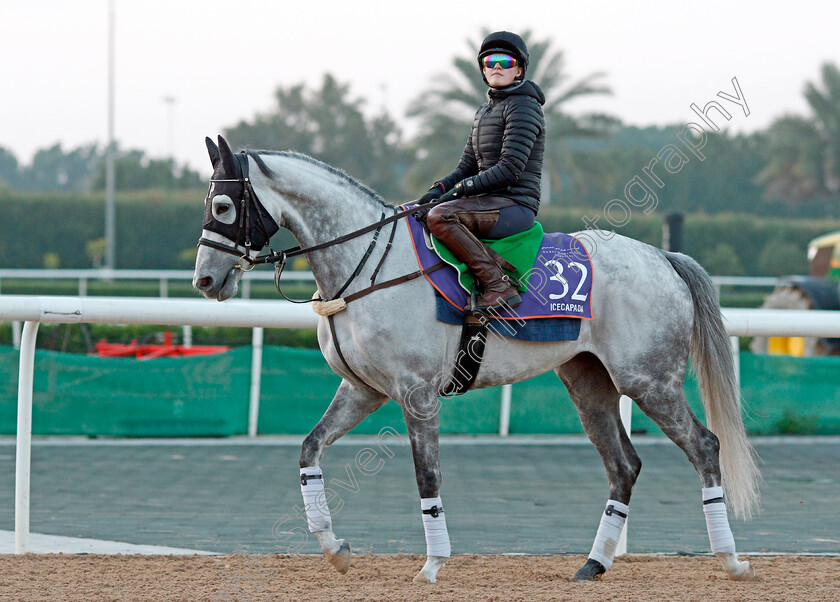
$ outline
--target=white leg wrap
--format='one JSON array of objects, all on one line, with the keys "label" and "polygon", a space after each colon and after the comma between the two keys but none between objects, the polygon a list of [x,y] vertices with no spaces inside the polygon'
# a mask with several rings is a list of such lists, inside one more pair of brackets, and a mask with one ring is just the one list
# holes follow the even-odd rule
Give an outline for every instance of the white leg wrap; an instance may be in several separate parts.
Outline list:
[{"label": "white leg wrap", "polygon": [[728,519],[726,506],[723,500],[723,487],[717,487],[702,488],[703,508],[712,552],[716,554],[721,553],[735,553],[736,549],[733,535],[731,531]]},{"label": "white leg wrap", "polygon": [[621,533],[630,507],[622,503],[611,499],[607,503],[605,512],[602,516],[600,523],[589,557],[601,563],[607,571],[611,568]]},{"label": "white leg wrap", "polygon": [[330,513],[324,491],[324,481],[320,467],[300,468],[301,482],[301,489],[308,526],[311,532],[331,531],[332,527]]},{"label": "white leg wrap", "polygon": [[[427,556],[449,557],[451,554],[451,547],[445,520],[441,498],[437,497],[435,498],[421,498],[421,505],[422,515],[427,547]],[[429,513],[424,511],[432,511]]]}]

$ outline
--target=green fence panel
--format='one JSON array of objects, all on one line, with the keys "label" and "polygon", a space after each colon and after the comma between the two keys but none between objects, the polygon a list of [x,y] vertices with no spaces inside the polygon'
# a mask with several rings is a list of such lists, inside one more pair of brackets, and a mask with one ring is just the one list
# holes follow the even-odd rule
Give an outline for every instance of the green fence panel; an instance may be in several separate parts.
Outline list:
[{"label": "green fence panel", "polygon": [[[583,429],[575,407],[565,387],[553,371],[513,385],[510,424],[510,434],[584,434]],[[633,403],[631,423],[632,429],[638,433],[662,435],[661,429]],[[690,407],[702,420],[704,415],[697,386],[693,376],[689,375],[686,380],[685,389]]]},{"label": "green fence panel", "polygon": [[[773,355],[764,355],[740,352],[741,394],[745,427],[750,434],[772,435],[777,434],[840,434],[840,357],[815,357],[807,358]],[[698,386],[692,372],[688,374],[685,384],[685,393],[691,408],[701,421],[706,422]],[[632,428],[645,431],[649,434],[660,435],[662,431],[634,405],[632,419]]]},{"label": "green fence panel", "polygon": [[327,365],[320,351],[314,350],[271,347],[264,347],[263,352],[261,390],[258,432],[262,434],[293,434],[308,433],[321,417],[328,406],[341,380]]},{"label": "green fence panel", "polygon": [[498,433],[501,405],[501,390],[498,386],[493,388],[470,391],[462,395],[449,398],[442,398],[440,405],[440,418],[441,432],[445,434],[489,434]]},{"label": "green fence panel", "polygon": [[[329,405],[341,380],[328,366],[318,350],[265,347],[263,354],[263,365],[258,432],[264,434],[295,434],[308,433],[317,423]],[[439,413],[442,433],[493,433],[498,431],[500,405],[499,388],[471,391],[464,395],[441,400]],[[353,429],[353,434],[376,434],[386,427],[393,428],[402,433],[406,432],[402,409],[391,400]]]},{"label": "green fence panel", "polygon": [[[33,434],[126,436],[223,436],[247,433],[251,348],[239,348],[223,354],[185,358],[165,358],[147,361],[123,358],[104,358],[36,351],[33,414]],[[741,378],[747,430],[754,434],[840,434],[840,358],[797,358],[740,353]],[[318,351],[267,346],[264,350],[258,433],[265,434],[308,434],[326,410],[340,382]],[[513,385],[510,424],[510,434],[556,434],[583,433],[576,411],[564,387],[553,372]],[[490,434],[498,432],[501,389],[496,387],[441,400],[439,416],[442,434]],[[0,346],[0,435],[16,433],[18,362],[19,352]],[[359,434],[375,434],[387,427],[406,432],[401,409],[390,401],[353,430]],[[662,435],[657,426],[634,405],[632,429],[654,435]],[[689,405],[702,421],[704,417],[696,382],[690,374],[684,386]]]},{"label": "green fence panel", "polygon": [[584,433],[574,405],[565,387],[554,372],[549,372],[526,381],[512,385],[512,395],[509,433],[514,434],[569,434]]},{"label": "green fence panel", "polygon": [[[247,432],[248,394],[250,379],[250,348],[241,348],[223,354],[185,358],[164,358],[146,361],[128,358],[105,358],[42,351],[36,352],[33,391],[33,434],[52,435],[155,436],[224,436]],[[0,434],[15,434],[16,428],[18,368],[19,352],[0,348],[0,372],[4,377],[0,391]]]},{"label": "green fence panel", "polygon": [[745,421],[749,432],[761,434],[840,434],[840,357],[797,358],[785,356],[772,356],[741,353],[742,394],[746,410]]}]

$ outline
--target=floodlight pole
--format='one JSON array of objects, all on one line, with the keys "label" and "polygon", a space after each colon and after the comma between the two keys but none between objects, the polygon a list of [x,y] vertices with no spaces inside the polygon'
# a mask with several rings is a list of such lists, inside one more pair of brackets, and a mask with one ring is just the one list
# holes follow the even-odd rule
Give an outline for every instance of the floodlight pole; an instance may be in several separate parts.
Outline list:
[{"label": "floodlight pole", "polygon": [[174,145],[174,123],[175,119],[174,114],[175,105],[177,100],[174,96],[169,95],[162,98],[162,100],[167,106],[167,122],[168,158],[170,162],[169,168],[170,173],[166,183],[167,199],[171,201],[173,187],[174,187],[175,168]]},{"label": "floodlight pole", "polygon": [[106,161],[105,220],[105,268],[111,270],[115,269],[115,203],[114,199],[115,175],[114,156],[115,152],[114,131],[114,76],[115,70],[114,66],[115,44],[115,0],[109,0],[108,7],[108,137],[106,152]]}]

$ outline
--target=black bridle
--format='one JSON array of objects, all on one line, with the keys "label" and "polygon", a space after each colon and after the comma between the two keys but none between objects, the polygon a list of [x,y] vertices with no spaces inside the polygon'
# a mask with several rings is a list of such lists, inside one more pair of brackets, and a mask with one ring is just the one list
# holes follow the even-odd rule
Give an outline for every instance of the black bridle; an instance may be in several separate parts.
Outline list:
[{"label": "black bridle", "polygon": [[[211,193],[215,183],[238,183],[243,185],[242,198],[237,200],[238,208],[238,222],[233,240],[235,244],[233,246],[202,237],[199,239],[198,246],[207,246],[238,257],[239,261],[234,268],[244,271],[249,271],[256,267],[255,258],[250,255],[253,244],[252,235],[254,228],[258,226],[261,242],[260,249],[265,246],[272,235],[280,229],[270,216],[270,228],[263,215],[268,215],[265,209],[259,201],[250,181],[247,155],[244,152],[233,156],[241,174],[241,178],[211,178],[207,197],[205,203],[212,203]],[[205,220],[205,228],[216,231],[208,226],[214,225],[223,230],[216,233],[230,238],[229,228]],[[251,224],[251,217],[252,211],[257,217],[256,223]],[[240,245],[246,249],[244,254],[239,250]],[[212,206],[206,209],[212,217]],[[242,259],[246,261],[250,265],[243,265]]]},{"label": "black bridle", "polygon": [[[241,201],[235,242],[233,246],[202,237],[198,240],[198,246],[206,246],[238,257],[239,261],[231,269],[231,273],[237,269],[247,273],[260,264],[275,264],[275,287],[285,300],[295,303],[306,303],[314,301],[327,301],[322,298],[296,300],[288,298],[280,289],[280,277],[288,258],[306,254],[346,242],[375,230],[374,236],[365,254],[350,277],[332,298],[339,298],[361,271],[369,258],[377,242],[382,227],[428,207],[421,205],[400,211],[394,208],[394,214],[386,218],[384,210],[379,221],[360,229],[323,243],[304,248],[297,246],[278,251],[270,249],[267,254],[251,256],[253,227],[250,223],[250,212],[255,213],[262,236],[266,239],[260,249],[264,248],[272,234],[278,230],[272,219],[272,232],[266,224],[262,214],[266,212],[250,183],[247,153],[243,152],[235,155],[242,174],[241,178],[210,178],[210,190],[214,183],[243,183],[243,195]],[[386,250],[374,274],[370,291],[374,290],[374,280],[391,246],[396,225],[395,223]],[[239,248],[240,244],[246,249],[244,255]],[[422,270],[411,275],[422,275]],[[212,202],[208,192],[207,202]]]}]

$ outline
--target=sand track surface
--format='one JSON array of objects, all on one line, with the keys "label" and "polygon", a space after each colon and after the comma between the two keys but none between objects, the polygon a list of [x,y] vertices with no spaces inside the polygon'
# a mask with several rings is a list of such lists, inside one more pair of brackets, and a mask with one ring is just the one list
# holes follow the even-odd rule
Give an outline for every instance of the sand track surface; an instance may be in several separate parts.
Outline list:
[{"label": "sand track surface", "polygon": [[473,600],[524,601],[561,600],[575,601],[610,600],[737,600],[741,601],[840,600],[840,557],[750,557],[758,579],[749,583],[728,581],[719,562],[714,557],[631,555],[621,557],[603,579],[588,583],[574,583],[567,581],[586,559],[582,556],[455,556],[443,568],[435,585],[413,585],[410,580],[423,565],[424,557],[408,555],[379,556],[365,555],[354,557],[350,572],[341,576],[319,556],[144,556],[46,555],[0,556],[0,597],[4,600],[37,601],[195,601],[199,600],[276,601],[360,601],[379,600],[436,601]]}]

